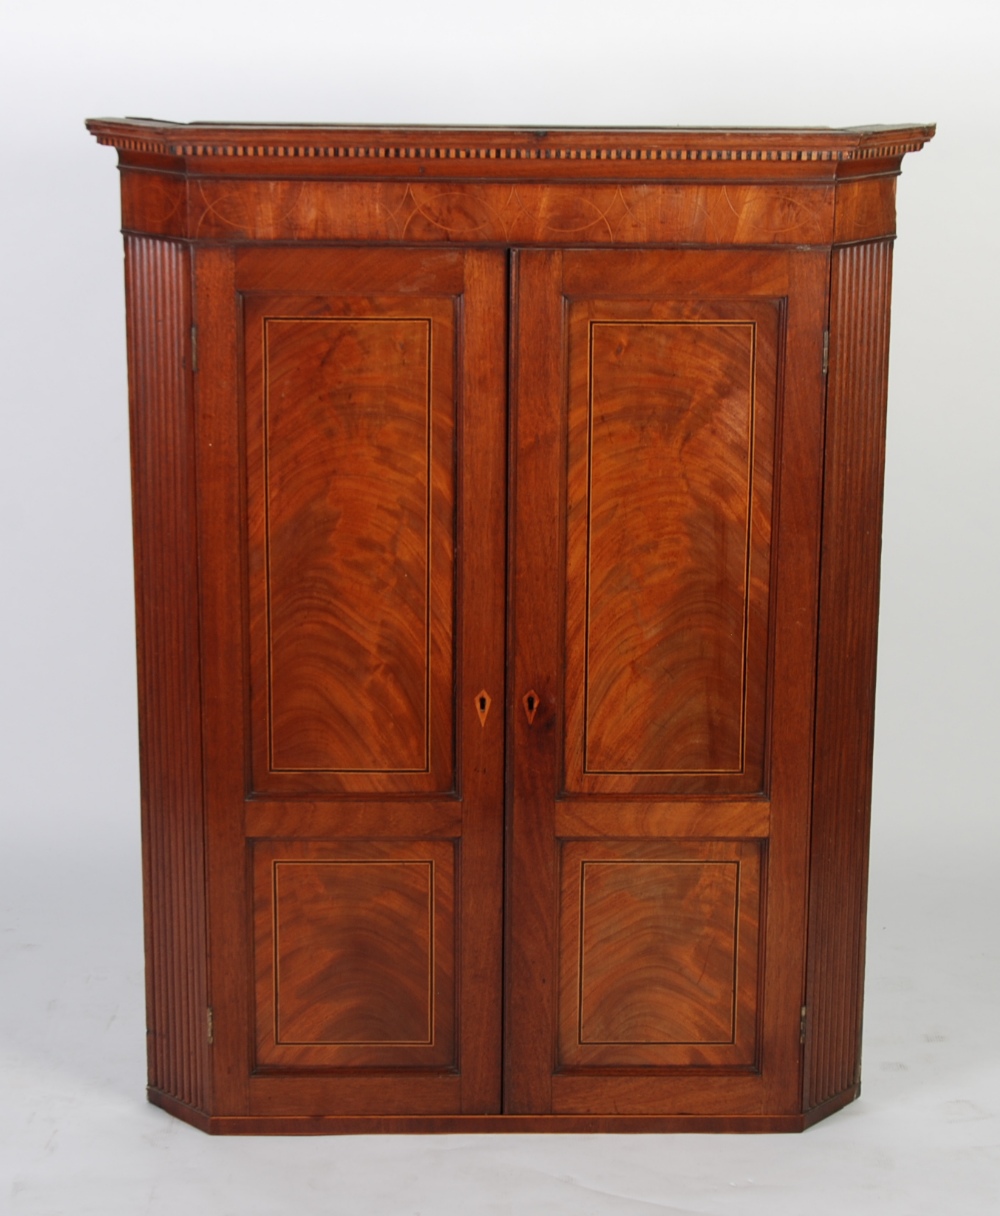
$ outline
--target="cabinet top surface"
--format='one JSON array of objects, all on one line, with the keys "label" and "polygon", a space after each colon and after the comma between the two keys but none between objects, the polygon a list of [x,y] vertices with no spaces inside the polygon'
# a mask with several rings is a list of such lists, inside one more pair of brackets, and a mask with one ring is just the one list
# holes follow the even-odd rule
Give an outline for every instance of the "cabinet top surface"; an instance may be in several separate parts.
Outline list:
[{"label": "cabinet top surface", "polygon": [[102,118],[87,120],[88,130],[102,143],[124,151],[180,157],[337,157],[391,159],[638,160],[842,161],[895,158],[920,149],[935,133],[931,123],[840,128],[567,128],[325,125],[321,124],[249,124],[202,122],[185,124],[142,118]]}]

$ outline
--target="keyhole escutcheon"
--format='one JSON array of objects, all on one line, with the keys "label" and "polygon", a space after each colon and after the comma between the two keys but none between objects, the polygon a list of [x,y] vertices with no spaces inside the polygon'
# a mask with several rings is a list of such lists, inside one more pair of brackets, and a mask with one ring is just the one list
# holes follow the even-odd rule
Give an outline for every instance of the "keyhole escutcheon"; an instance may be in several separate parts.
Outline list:
[{"label": "keyhole escutcheon", "polygon": [[521,701],[523,705],[529,725],[533,723],[540,701],[537,693],[532,689],[527,692]]}]

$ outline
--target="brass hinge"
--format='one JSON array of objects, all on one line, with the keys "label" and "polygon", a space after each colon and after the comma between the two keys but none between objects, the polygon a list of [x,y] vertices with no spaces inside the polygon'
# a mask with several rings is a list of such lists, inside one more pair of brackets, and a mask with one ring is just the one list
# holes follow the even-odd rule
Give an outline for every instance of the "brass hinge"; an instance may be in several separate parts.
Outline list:
[{"label": "brass hinge", "polygon": [[197,341],[198,333],[197,326],[192,324],[190,334],[190,352],[191,370],[195,374],[198,370],[198,346]]},{"label": "brass hinge", "polygon": [[805,1043],[806,1039],[807,1013],[807,1005],[802,1005],[800,1012],[800,1043]]},{"label": "brass hinge", "polygon": [[207,1017],[207,1040],[210,1046],[214,1043],[214,1012],[211,1006],[206,1009]]},{"label": "brass hinge", "polygon": [[823,336],[822,375],[828,375],[829,361],[829,354],[830,334],[829,329],[825,329]]}]

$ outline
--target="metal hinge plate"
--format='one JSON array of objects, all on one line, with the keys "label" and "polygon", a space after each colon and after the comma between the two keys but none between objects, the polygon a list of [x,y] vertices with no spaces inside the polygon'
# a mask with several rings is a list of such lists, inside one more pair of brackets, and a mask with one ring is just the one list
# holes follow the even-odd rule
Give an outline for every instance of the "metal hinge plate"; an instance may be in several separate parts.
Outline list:
[{"label": "metal hinge plate", "polygon": [[829,367],[829,354],[830,334],[829,329],[824,331],[823,338],[822,371],[822,375],[827,375]]},{"label": "metal hinge plate", "polygon": [[210,1046],[214,1043],[214,1012],[211,1006],[206,1009],[207,1017],[206,1023],[207,1035],[207,1040]]},{"label": "metal hinge plate", "polygon": [[807,1006],[803,1005],[800,1011],[800,1043],[805,1043],[806,1039],[807,1015]]}]

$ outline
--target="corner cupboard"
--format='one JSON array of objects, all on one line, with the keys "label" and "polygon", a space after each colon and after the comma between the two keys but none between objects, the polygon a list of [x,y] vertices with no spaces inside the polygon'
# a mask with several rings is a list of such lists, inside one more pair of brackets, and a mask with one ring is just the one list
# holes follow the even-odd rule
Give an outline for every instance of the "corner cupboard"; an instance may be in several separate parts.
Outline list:
[{"label": "corner cupboard", "polygon": [[789,130],[514,130],[195,125],[109,118],[87,126],[119,155],[125,240],[135,516],[151,1101],[211,1132],[798,1130],[858,1095],[891,251],[900,160],[932,137],[932,126]]}]

